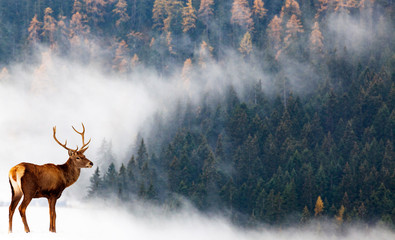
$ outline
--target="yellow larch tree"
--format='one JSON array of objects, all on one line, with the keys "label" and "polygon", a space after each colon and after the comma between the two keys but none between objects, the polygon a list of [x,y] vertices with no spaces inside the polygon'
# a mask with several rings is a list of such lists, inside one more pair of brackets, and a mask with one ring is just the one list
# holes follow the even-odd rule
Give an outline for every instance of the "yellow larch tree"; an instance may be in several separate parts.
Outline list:
[{"label": "yellow larch tree", "polygon": [[346,7],[353,8],[357,8],[359,4],[357,0],[347,0],[346,5],[348,6]]},{"label": "yellow larch tree", "polygon": [[231,14],[232,12],[231,21],[232,24],[236,24],[243,28],[244,30],[251,31],[253,28],[254,23],[252,17],[252,13],[247,1],[248,0],[234,0],[232,5]]},{"label": "yellow larch tree", "polygon": [[33,45],[38,44],[36,43],[40,40],[39,39],[41,28],[42,23],[37,20],[37,15],[34,15],[34,16],[31,21],[28,30],[28,34],[29,32],[28,39],[27,37],[29,43]]},{"label": "yellow larch tree", "polygon": [[166,32],[170,32],[177,31],[182,28],[182,20],[183,6],[181,1],[175,0],[171,0],[173,1],[166,1],[165,3],[165,7],[166,17],[163,21],[163,30]]},{"label": "yellow larch tree", "polygon": [[345,208],[342,204],[340,208],[341,209],[339,209],[337,214],[336,214],[335,218],[338,224],[341,225],[343,223],[344,219]]},{"label": "yellow larch tree", "polygon": [[82,5],[80,1],[76,0],[75,0],[73,6],[72,13],[75,14],[77,12],[81,12],[82,10]]},{"label": "yellow larch tree", "polygon": [[201,68],[205,68],[207,63],[212,57],[212,53],[213,49],[207,42],[203,41],[202,42],[200,46],[199,55],[199,66],[200,64]]},{"label": "yellow larch tree", "polygon": [[250,32],[246,32],[243,37],[240,43],[240,45],[239,50],[241,54],[245,57],[249,57],[253,50],[251,36]]},{"label": "yellow larch tree", "polygon": [[310,35],[310,50],[317,53],[321,53],[323,48],[323,40],[324,38],[320,30],[319,26],[318,21],[316,21],[313,26],[312,31]]},{"label": "yellow larch tree", "polygon": [[127,44],[123,39],[118,45],[118,46],[115,52],[115,56],[113,60],[113,69],[121,73],[124,73],[128,71],[128,61],[129,49]]},{"label": "yellow larch tree", "polygon": [[0,73],[0,83],[3,82],[5,82],[9,81],[10,76],[7,68],[5,67],[4,66]]},{"label": "yellow larch tree", "polygon": [[71,43],[75,45],[79,45],[80,43],[81,37],[85,38],[89,33],[90,29],[86,22],[85,16],[84,16],[77,11],[72,16],[70,22],[70,39]]},{"label": "yellow larch tree", "polygon": [[115,6],[114,10],[113,8],[113,13],[117,16],[116,25],[118,28],[121,24],[125,23],[131,19],[127,13],[127,2],[124,0],[119,0]]},{"label": "yellow larch tree", "polygon": [[194,8],[192,4],[192,0],[188,0],[186,7],[183,8],[183,23],[182,21],[183,28],[183,32],[185,33],[195,28],[196,28],[196,19],[197,19],[196,15],[196,11]]},{"label": "yellow larch tree", "polygon": [[198,16],[199,18],[203,23],[206,27],[206,31],[207,33],[208,29],[209,22],[213,16],[214,14],[213,10],[214,0],[201,0],[200,5],[198,12]]},{"label": "yellow larch tree", "polygon": [[284,40],[285,45],[287,46],[293,41],[296,39],[297,39],[299,33],[303,33],[304,32],[303,27],[299,18],[294,14],[293,14],[286,24],[286,32],[287,34]]},{"label": "yellow larch tree", "polygon": [[263,19],[266,15],[268,10],[264,8],[264,2],[261,0],[254,0],[253,8],[253,12],[254,16],[255,16],[259,19]]},{"label": "yellow larch tree", "polygon": [[315,19],[318,19],[321,13],[327,10],[328,8],[328,0],[318,0],[318,1],[320,5],[319,10],[318,8],[317,12],[315,16]]},{"label": "yellow larch tree", "polygon": [[185,60],[184,63],[181,75],[182,80],[182,84],[185,89],[188,90],[189,90],[191,80],[192,70],[192,62],[191,58],[189,58]]},{"label": "yellow larch tree", "polygon": [[131,69],[133,70],[137,68],[140,63],[138,55],[135,53],[132,58],[131,61]]},{"label": "yellow larch tree", "polygon": [[268,36],[270,40],[270,42],[275,50],[278,51],[281,47],[282,39],[281,39],[283,27],[282,26],[282,19],[277,15],[276,14],[270,22],[268,26],[267,33],[268,31]]},{"label": "yellow larch tree", "polygon": [[108,2],[105,0],[82,0],[85,2],[85,6],[89,21],[95,26],[100,22],[104,22],[104,18],[105,10],[104,10]]},{"label": "yellow larch tree", "polygon": [[314,210],[316,218],[317,216],[321,216],[324,209],[324,204],[321,198],[321,196],[318,196],[315,206]]},{"label": "yellow larch tree", "polygon": [[280,17],[287,19],[291,16],[294,15],[300,16],[301,14],[301,12],[299,4],[296,0],[286,0],[284,4],[281,9],[280,13]]},{"label": "yellow larch tree", "polygon": [[49,7],[48,6],[45,10],[44,17],[43,28],[42,37],[43,35],[43,40],[49,43],[51,46],[52,48],[55,44],[54,40],[54,36],[56,29],[56,21],[52,16],[53,10]]},{"label": "yellow larch tree", "polygon": [[155,0],[153,7],[153,16],[152,16],[154,24],[153,23],[153,28],[162,29],[163,29],[163,22],[166,17],[166,12],[165,8],[166,0]]}]

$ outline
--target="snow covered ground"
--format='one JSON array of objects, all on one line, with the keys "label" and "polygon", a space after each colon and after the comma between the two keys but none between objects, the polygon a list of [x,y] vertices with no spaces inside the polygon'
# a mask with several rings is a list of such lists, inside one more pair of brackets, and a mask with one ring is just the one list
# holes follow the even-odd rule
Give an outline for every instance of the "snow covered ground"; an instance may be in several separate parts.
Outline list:
[{"label": "snow covered ground", "polygon": [[237,228],[223,218],[202,216],[192,209],[170,214],[163,214],[156,210],[140,211],[132,213],[106,205],[100,205],[96,206],[79,204],[73,207],[57,206],[57,234],[48,232],[49,224],[49,218],[48,209],[45,205],[41,206],[32,204],[26,211],[31,233],[27,234],[23,232],[23,225],[18,212],[14,215],[14,230],[13,234],[8,234],[8,206],[0,206],[0,240],[42,240],[49,239],[53,240],[68,239],[76,240],[83,239],[114,239],[121,240],[125,239],[170,240],[215,240],[219,239],[226,240],[286,240],[290,239],[311,240],[315,239],[326,240],[395,240],[395,233],[379,228],[366,230],[352,229],[343,237],[335,234],[321,231],[316,228],[303,229],[274,230],[263,228],[256,230],[248,230]]}]

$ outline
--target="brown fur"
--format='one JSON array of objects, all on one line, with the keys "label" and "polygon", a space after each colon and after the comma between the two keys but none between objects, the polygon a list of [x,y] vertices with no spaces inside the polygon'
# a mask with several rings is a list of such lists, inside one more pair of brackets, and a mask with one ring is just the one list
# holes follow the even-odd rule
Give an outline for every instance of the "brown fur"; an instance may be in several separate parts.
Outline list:
[{"label": "brown fur", "polygon": [[[23,162],[11,168],[9,172],[9,178],[12,194],[12,198],[9,210],[9,232],[12,232],[12,220],[15,209],[23,195],[24,198],[19,208],[20,213],[24,226],[26,232],[30,232],[26,218],[26,209],[32,199],[44,197],[48,199],[50,211],[50,226],[49,230],[52,232],[56,232],[56,226],[55,222],[56,218],[55,206],[57,200],[61,195],[64,189],[76,182],[79,177],[81,168],[91,168],[94,164],[85,157],[84,153],[87,148],[81,148],[81,150],[72,150],[61,144],[64,148],[68,149],[69,154],[69,158],[65,164],[60,165],[50,164],[38,165]],[[54,130],[54,138],[55,136],[55,128]]]}]

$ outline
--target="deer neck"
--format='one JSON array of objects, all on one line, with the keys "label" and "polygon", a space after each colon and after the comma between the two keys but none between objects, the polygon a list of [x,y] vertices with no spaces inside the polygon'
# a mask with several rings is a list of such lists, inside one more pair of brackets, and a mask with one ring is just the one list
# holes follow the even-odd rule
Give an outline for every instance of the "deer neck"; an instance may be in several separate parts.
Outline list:
[{"label": "deer neck", "polygon": [[80,175],[80,168],[77,167],[70,158],[69,158],[67,162],[65,164],[61,165],[62,167],[62,168],[66,183],[66,187],[70,186],[71,185],[78,180],[78,179]]}]

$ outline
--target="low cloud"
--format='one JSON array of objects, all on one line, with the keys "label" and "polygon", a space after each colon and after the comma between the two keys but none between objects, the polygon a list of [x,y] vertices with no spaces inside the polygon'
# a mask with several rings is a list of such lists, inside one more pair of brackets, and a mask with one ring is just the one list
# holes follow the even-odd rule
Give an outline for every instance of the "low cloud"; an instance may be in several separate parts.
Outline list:
[{"label": "low cloud", "polygon": [[[172,240],[183,239],[198,240],[202,239],[209,240],[222,239],[233,240],[286,240],[291,239],[296,240],[300,239],[307,240],[319,239],[326,240],[389,240],[395,238],[395,233],[383,227],[362,228],[354,227],[341,232],[333,230],[333,226],[328,226],[323,223],[297,228],[274,229],[269,227],[263,227],[251,229],[245,229],[234,226],[225,217],[203,215],[190,208],[171,212],[147,204],[135,203],[133,210],[114,207],[113,203],[94,203],[93,202],[66,207],[57,207],[57,234],[48,233],[49,219],[47,207],[34,206],[28,207],[27,216],[31,231],[27,236],[23,229],[23,225],[19,215],[15,213],[14,220],[13,234],[7,234],[8,218],[0,218],[0,238],[16,240],[23,239],[76,239],[143,239],[147,240],[154,239]],[[7,216],[8,207],[0,207],[0,216]]]}]

